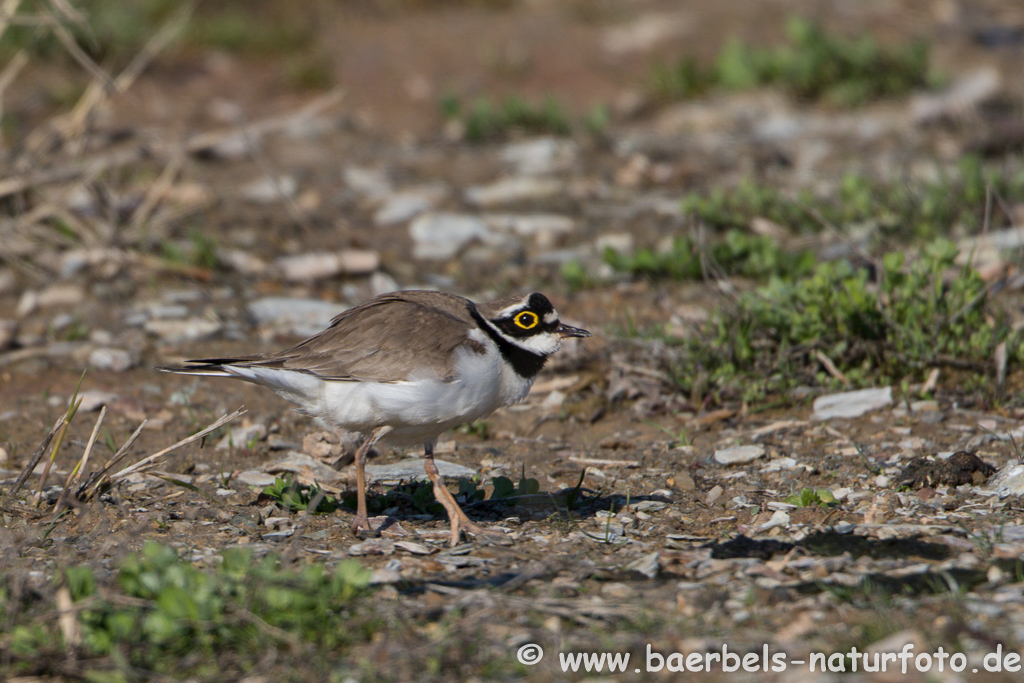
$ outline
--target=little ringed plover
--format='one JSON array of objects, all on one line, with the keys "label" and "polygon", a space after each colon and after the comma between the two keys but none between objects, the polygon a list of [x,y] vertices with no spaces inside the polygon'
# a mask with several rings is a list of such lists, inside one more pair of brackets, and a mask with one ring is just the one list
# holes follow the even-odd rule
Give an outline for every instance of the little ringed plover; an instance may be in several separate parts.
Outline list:
[{"label": "little ringed plover", "polygon": [[187,367],[158,368],[173,373],[236,378],[266,387],[299,406],[298,411],[319,419],[329,426],[362,433],[366,438],[356,452],[357,511],[352,530],[369,529],[365,493],[365,463],[368,452],[379,441],[396,447],[424,444],[425,468],[437,500],[445,507],[451,523],[451,545],[458,544],[461,529],[479,535],[487,532],[468,518],[443,483],[432,457],[438,435],[452,428],[487,416],[497,409],[523,400],[548,356],[556,351],[565,337],[591,337],[588,331],[562,324],[550,301],[540,292],[477,305],[465,298],[439,291],[411,291],[388,293],[339,314],[324,331],[288,349],[275,353],[188,361]]}]

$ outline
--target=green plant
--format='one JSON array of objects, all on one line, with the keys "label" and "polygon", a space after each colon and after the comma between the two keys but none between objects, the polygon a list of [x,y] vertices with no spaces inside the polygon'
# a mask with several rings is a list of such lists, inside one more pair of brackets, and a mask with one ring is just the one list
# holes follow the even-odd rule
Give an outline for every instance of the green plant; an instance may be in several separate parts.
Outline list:
[{"label": "green plant", "polygon": [[[775,278],[763,287],[740,296],[735,306],[717,315],[702,335],[682,341],[688,348],[687,361],[674,373],[684,387],[689,389],[705,367],[715,390],[741,394],[751,399],[800,384],[835,386],[839,381],[820,368],[820,354],[828,357],[853,386],[886,384],[910,376],[919,376],[935,365],[948,364],[986,369],[996,346],[1005,341],[1010,362],[1019,362],[1024,356],[1021,332],[1011,329],[1004,316],[985,307],[988,289],[978,273],[968,265],[956,267],[957,248],[944,238],[928,244],[919,258],[908,264],[903,251],[884,255],[878,283],[869,281],[869,271],[842,261],[820,264],[812,275],[790,282]],[[947,270],[957,274],[947,281]]]},{"label": "green plant", "polygon": [[793,253],[785,251],[770,237],[750,234],[740,230],[730,230],[721,238],[703,248],[687,236],[680,236],[673,239],[669,249],[665,251],[642,248],[631,254],[622,254],[609,247],[604,254],[604,260],[617,271],[653,278],[700,279],[705,275],[702,261],[702,251],[710,265],[716,270],[728,275],[736,275],[756,279],[765,279],[771,277],[798,277],[811,273],[815,260],[812,252],[805,250]]},{"label": "green plant", "polygon": [[353,600],[368,588],[370,572],[354,560],[343,561],[331,572],[321,565],[307,565],[296,571],[282,567],[275,556],[256,561],[249,549],[226,549],[221,564],[205,570],[180,557],[173,548],[147,541],[140,553],[122,559],[114,580],[99,581],[89,566],[69,566],[60,573],[60,580],[73,602],[80,644],[69,643],[62,640],[52,596],[42,600],[22,591],[8,593],[5,578],[0,589],[0,608],[11,625],[7,666],[52,659],[65,652],[84,663],[84,679],[111,680],[114,673],[147,670],[164,677],[193,674],[201,678],[282,645],[326,659],[360,638],[358,629],[351,629]]},{"label": "green plant", "polygon": [[334,498],[325,494],[320,487],[314,484],[313,486],[301,485],[288,477],[277,477],[274,483],[263,489],[262,495],[274,501],[287,511],[300,510],[307,510],[315,514],[329,514],[338,508],[338,501]]},{"label": "green plant", "polygon": [[466,139],[471,142],[480,142],[500,138],[513,129],[518,129],[533,133],[551,133],[559,135],[567,135],[571,129],[569,119],[561,104],[551,96],[547,96],[539,103],[533,103],[517,95],[510,95],[500,104],[496,104],[487,98],[478,98],[465,112],[456,96],[448,94],[441,100],[440,107],[444,116],[461,119],[464,127]]},{"label": "green plant", "polygon": [[787,23],[788,45],[767,49],[753,48],[737,39],[728,41],[717,57],[712,68],[704,69],[691,56],[684,56],[673,64],[656,66],[651,89],[661,99],[678,99],[696,96],[715,86],[731,89],[744,89],[764,85],[780,85],[799,98],[820,101],[840,106],[852,106],[880,98],[903,95],[912,89],[936,84],[938,80],[928,69],[928,45],[922,41],[891,47],[879,47],[872,36],[866,34],[848,39],[827,33],[819,26],[800,17],[791,17]]},{"label": "green plant", "polygon": [[801,507],[820,506],[825,507],[837,504],[837,500],[829,489],[816,489],[805,487],[798,492],[791,495],[784,499],[785,503]]}]

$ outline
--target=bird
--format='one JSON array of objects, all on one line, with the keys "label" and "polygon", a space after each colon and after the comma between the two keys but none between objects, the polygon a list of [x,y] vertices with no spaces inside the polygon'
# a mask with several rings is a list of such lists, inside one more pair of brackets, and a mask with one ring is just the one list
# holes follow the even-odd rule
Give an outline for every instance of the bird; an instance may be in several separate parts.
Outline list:
[{"label": "bird", "polygon": [[338,314],[323,331],[287,349],[273,353],[190,360],[183,366],[157,369],[178,374],[234,378],[266,387],[297,406],[296,410],[336,429],[360,433],[365,437],[355,455],[357,510],[352,522],[352,532],[371,531],[366,506],[365,464],[369,451],[378,443],[399,447],[423,445],[425,471],[438,501],[444,507],[450,522],[450,544],[459,544],[462,530],[477,537],[493,534],[468,518],[441,479],[432,455],[438,436],[449,429],[484,418],[496,410],[524,400],[548,357],[559,349],[564,339],[591,337],[590,331],[563,324],[548,298],[538,292],[477,304],[462,296],[438,291],[406,290],[383,294]]}]

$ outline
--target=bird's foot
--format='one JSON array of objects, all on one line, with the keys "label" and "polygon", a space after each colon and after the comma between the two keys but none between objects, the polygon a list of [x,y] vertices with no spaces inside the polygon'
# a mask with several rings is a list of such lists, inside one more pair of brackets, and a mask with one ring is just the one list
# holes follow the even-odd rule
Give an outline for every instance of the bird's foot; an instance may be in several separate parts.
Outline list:
[{"label": "bird's foot", "polygon": [[511,545],[512,541],[508,537],[504,531],[497,529],[489,529],[481,526],[473,522],[467,518],[460,520],[458,524],[453,524],[450,543],[451,547],[455,547],[460,542],[460,531],[464,531],[469,535],[473,536],[475,541],[487,544]]},{"label": "bird's foot", "polygon": [[353,534],[360,535],[361,531],[369,535],[378,535],[385,523],[389,518],[385,516],[371,517],[369,518],[365,515],[361,515],[357,514],[352,520],[351,527]]}]

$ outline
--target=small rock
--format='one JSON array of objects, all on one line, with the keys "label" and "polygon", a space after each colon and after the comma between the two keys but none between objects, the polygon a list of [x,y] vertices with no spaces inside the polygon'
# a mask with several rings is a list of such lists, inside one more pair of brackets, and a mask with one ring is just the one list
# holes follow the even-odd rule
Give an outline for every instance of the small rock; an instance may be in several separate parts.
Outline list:
[{"label": "small rock", "polygon": [[496,231],[512,232],[522,237],[532,237],[538,246],[544,248],[553,247],[561,236],[567,234],[573,230],[575,226],[574,220],[566,216],[551,214],[516,215],[511,214],[487,214],[482,217],[487,226]]},{"label": "small rock", "polygon": [[406,222],[425,212],[433,210],[438,202],[447,194],[447,188],[442,185],[433,185],[421,188],[416,188],[402,191],[389,196],[375,213],[373,219],[375,224],[379,226],[393,225]]},{"label": "small rock", "polygon": [[1000,76],[998,71],[990,66],[975,70],[956,80],[947,88],[939,93],[918,95],[910,102],[910,115],[918,123],[925,123],[942,119],[961,117],[969,114],[978,106],[999,93],[1001,89]]},{"label": "small rock", "polygon": [[[365,471],[376,481],[383,483],[416,480],[427,480],[428,478],[424,469],[424,460],[417,458],[408,458],[397,463],[385,465],[367,465]],[[456,464],[434,458],[439,472],[443,478],[454,479],[462,477],[473,477],[478,471]]]},{"label": "small rock", "polygon": [[628,233],[606,233],[596,238],[594,242],[595,251],[599,254],[603,254],[609,248],[620,253],[627,253],[632,252],[634,244],[634,238],[632,234]]},{"label": "small rock", "polygon": [[497,181],[490,185],[473,187],[466,190],[465,195],[466,200],[469,204],[482,207],[488,207],[514,203],[539,200],[564,192],[564,184],[560,181],[549,178],[538,178],[527,176],[517,176]]},{"label": "small rock", "polygon": [[89,356],[88,363],[90,367],[101,370],[107,370],[117,372],[123,372],[135,366],[139,359],[137,353],[122,349],[106,347],[99,347],[92,350]]},{"label": "small rock", "polygon": [[572,141],[562,140],[551,137],[544,137],[525,141],[509,143],[502,150],[501,155],[502,161],[513,166],[517,175],[543,175],[563,171],[569,168],[575,160],[577,155],[577,147]]},{"label": "small rock", "polygon": [[243,187],[241,194],[244,199],[254,204],[268,204],[295,197],[298,187],[297,181],[292,176],[280,176],[276,177],[267,177],[251,182]]},{"label": "small rock", "polygon": [[261,275],[266,271],[267,265],[265,261],[257,256],[247,251],[239,249],[217,249],[216,254],[218,261],[226,267],[244,275]]},{"label": "small rock", "polygon": [[249,443],[255,440],[261,440],[266,436],[267,430],[264,424],[257,423],[241,426],[231,428],[227,434],[217,443],[215,449],[222,450],[233,448],[240,448],[247,447]]},{"label": "small rock", "polygon": [[37,306],[41,308],[56,306],[71,306],[79,304],[85,299],[85,293],[82,288],[76,285],[54,285],[40,292],[37,301]]},{"label": "small rock", "polygon": [[660,570],[660,551],[654,551],[632,561],[624,566],[623,570],[627,572],[636,572],[649,579],[656,578]]},{"label": "small rock", "polygon": [[395,541],[395,547],[417,555],[428,555],[434,552],[434,550],[424,545],[409,541]]},{"label": "small rock", "polygon": [[921,400],[910,403],[910,410],[913,412],[932,412],[939,411],[940,409],[938,401],[934,400]]},{"label": "small rock", "polygon": [[348,554],[356,556],[367,555],[390,555],[395,552],[396,542],[389,539],[379,538],[372,538],[360,543],[352,545],[348,550]]},{"label": "small rock", "polygon": [[758,527],[757,532],[763,532],[776,527],[784,527],[790,525],[790,516],[785,510],[776,510],[768,521]]},{"label": "small rock", "polygon": [[348,479],[344,474],[330,467],[307,455],[293,451],[286,454],[285,458],[275,462],[267,464],[260,468],[265,472],[277,474],[281,472],[300,473],[305,470],[311,473],[314,479],[327,483],[335,483]]},{"label": "small rock", "polygon": [[340,275],[367,275],[377,270],[381,264],[378,252],[366,250],[346,250],[339,252],[317,252],[281,257],[276,260],[276,265],[282,272],[283,279],[290,282],[306,282],[330,278]]},{"label": "small rock", "polygon": [[421,215],[409,225],[410,234],[414,242],[413,254],[416,259],[431,259],[442,260],[454,257],[467,244],[475,240],[486,242],[491,240],[492,234],[482,220],[473,216],[461,214],[438,213]]},{"label": "small rock", "polygon": [[118,395],[110,392],[106,392],[99,390],[88,390],[79,393],[78,397],[81,401],[79,411],[87,413],[95,411],[117,399]]},{"label": "small rock", "polygon": [[751,462],[764,456],[765,452],[764,446],[760,445],[751,445],[747,446],[738,446],[716,450],[714,456],[715,461],[723,465],[742,464]]},{"label": "small rock", "polygon": [[144,330],[161,338],[165,343],[176,344],[204,339],[214,335],[223,328],[219,321],[197,318],[189,318],[182,320],[147,320],[143,325]]},{"label": "small rock", "polygon": [[342,305],[317,299],[308,299],[285,297],[264,297],[248,304],[247,311],[257,325],[267,325],[286,330],[300,336],[310,336],[319,332],[329,325],[330,321],[344,309]]},{"label": "small rock", "polygon": [[717,485],[708,492],[706,497],[706,501],[708,505],[712,504],[720,498],[724,492],[723,486]]},{"label": "small rock", "polygon": [[635,591],[627,584],[619,582],[610,582],[604,584],[601,588],[601,593],[602,597],[623,601],[631,599],[635,595]]},{"label": "small rock", "polygon": [[892,386],[881,388],[873,388],[828,395],[818,397],[814,402],[812,419],[821,421],[836,418],[853,418],[858,417],[866,413],[892,404]]},{"label": "small rock", "polygon": [[276,477],[273,475],[255,470],[248,470],[238,473],[232,480],[242,485],[257,487],[265,487],[274,484]]},{"label": "small rock", "polygon": [[343,172],[343,179],[350,188],[367,199],[375,200],[384,197],[392,192],[391,184],[384,172],[380,170],[355,167],[346,167]]},{"label": "small rock", "polygon": [[885,488],[889,486],[890,482],[890,477],[883,475],[877,475],[874,480],[875,486],[881,488]]},{"label": "small rock", "polygon": [[15,309],[15,313],[18,318],[26,317],[39,308],[39,293],[33,290],[25,290],[22,294]]}]

